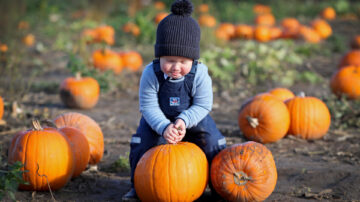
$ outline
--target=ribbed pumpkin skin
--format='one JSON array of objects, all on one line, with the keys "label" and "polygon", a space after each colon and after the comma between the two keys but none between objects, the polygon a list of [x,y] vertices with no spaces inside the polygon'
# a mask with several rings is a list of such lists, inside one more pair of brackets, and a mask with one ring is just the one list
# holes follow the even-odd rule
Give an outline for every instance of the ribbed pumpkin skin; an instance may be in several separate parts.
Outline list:
[{"label": "ribbed pumpkin skin", "polygon": [[74,172],[72,176],[73,178],[77,177],[85,170],[90,158],[90,149],[89,144],[84,134],[79,130],[75,128],[71,127],[64,127],[59,129],[68,139],[74,153],[75,161],[75,167]]},{"label": "ribbed pumpkin skin", "polygon": [[104,141],[103,134],[100,127],[99,126],[94,120],[87,116],[79,113],[73,112],[68,112],[70,113],[65,113],[55,118],[54,122],[58,128],[64,127],[66,126],[73,127],[78,129],[84,134],[88,141],[90,148],[90,157],[89,164],[96,164],[102,159],[104,151]]},{"label": "ribbed pumpkin skin", "polygon": [[0,121],[2,119],[4,111],[4,105],[2,97],[0,95]]},{"label": "ribbed pumpkin skin", "polygon": [[340,69],[336,72],[333,75],[331,79],[330,86],[334,94],[339,95],[344,95],[348,97],[350,99],[356,99],[360,97],[360,66],[344,66],[344,67]]},{"label": "ribbed pumpkin skin", "polygon": [[84,109],[88,109],[92,108],[97,104],[100,92],[100,87],[97,81],[91,77],[77,78],[72,77],[64,79],[60,86],[60,96],[62,101],[67,107]]},{"label": "ribbed pumpkin skin", "polygon": [[270,90],[269,89],[269,93],[273,95],[282,101],[285,101],[289,99],[294,98],[295,96],[293,92],[286,88],[275,88]]},{"label": "ribbed pumpkin skin", "polygon": [[[277,180],[277,172],[275,163],[271,151],[267,149],[263,144],[250,141],[249,142],[233,145],[223,150],[216,155],[212,162],[211,169],[211,182],[215,189],[222,197],[228,201],[263,201],[272,193],[275,188]],[[242,178],[240,177],[248,177],[249,179]]]},{"label": "ribbed pumpkin skin", "polygon": [[[290,116],[287,108],[285,104],[281,101],[276,98],[272,98],[272,96],[268,96],[256,99],[255,99],[245,106],[240,112],[238,118],[238,123],[241,130],[244,133],[245,137],[251,140],[263,143],[275,142],[285,136],[288,130],[290,123]],[[255,127],[251,126],[249,119],[257,119],[258,125]]]},{"label": "ribbed pumpkin skin", "polygon": [[[59,132],[52,129],[45,129],[41,130],[30,130],[21,132],[15,135],[12,140],[8,155],[8,160],[10,164],[20,161],[24,164],[24,170],[29,170],[23,174],[23,179],[29,183],[29,185],[20,184],[19,189],[25,190],[44,191],[49,190],[47,182],[48,181],[52,190],[57,190],[63,187],[70,180],[72,175],[73,175],[75,162],[74,161],[74,154],[66,137]],[[42,175],[48,176],[46,178]]]},{"label": "ribbed pumpkin skin", "polygon": [[200,197],[206,188],[208,179],[208,163],[205,155],[201,149],[193,143],[185,142],[181,142],[177,144],[167,144],[154,147],[146,152],[139,161],[135,170],[134,181],[136,193],[142,201],[193,201]]},{"label": "ribbed pumpkin skin", "polygon": [[298,97],[298,96],[294,98],[285,102],[290,113],[291,121],[288,133],[301,138],[306,139],[318,139],[324,136],[330,127],[331,119],[330,113],[327,107],[320,99],[313,97]]}]

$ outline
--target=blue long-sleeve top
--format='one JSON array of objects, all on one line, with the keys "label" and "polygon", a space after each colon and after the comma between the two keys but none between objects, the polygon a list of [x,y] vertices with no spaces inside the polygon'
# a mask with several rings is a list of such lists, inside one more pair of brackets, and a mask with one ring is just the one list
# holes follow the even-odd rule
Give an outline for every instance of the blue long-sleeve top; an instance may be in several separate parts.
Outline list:
[{"label": "blue long-sleeve top", "polygon": [[[165,116],[160,107],[158,99],[159,83],[154,71],[153,67],[153,63],[149,63],[144,69],[140,80],[139,95],[139,103],[140,111],[146,121],[154,131],[155,131],[160,135],[162,135],[167,126],[172,122]],[[191,96],[193,96],[193,103],[188,109],[181,112],[177,118],[184,120],[187,129],[197,125],[207,114],[211,111],[213,102],[212,81],[209,75],[207,66],[200,62],[197,66],[197,70],[195,74],[193,86]],[[184,80],[184,76],[182,78],[174,80],[168,80],[171,82],[180,82]]]}]

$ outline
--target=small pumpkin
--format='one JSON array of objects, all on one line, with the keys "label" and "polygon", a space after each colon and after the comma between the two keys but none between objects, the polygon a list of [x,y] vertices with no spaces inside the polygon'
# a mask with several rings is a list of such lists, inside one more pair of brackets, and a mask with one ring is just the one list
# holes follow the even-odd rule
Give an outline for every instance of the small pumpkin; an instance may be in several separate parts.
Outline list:
[{"label": "small pumpkin", "polygon": [[331,89],[333,93],[339,96],[344,95],[348,98],[351,99],[356,99],[360,98],[360,66],[355,66],[352,65],[348,66],[344,66],[343,68],[339,69],[332,75],[330,85]]},{"label": "small pumpkin", "polygon": [[122,28],[125,33],[130,33],[134,36],[136,36],[140,35],[140,31],[141,33],[139,26],[131,22],[127,22]]},{"label": "small pumpkin", "polygon": [[232,39],[235,35],[235,26],[233,24],[229,23],[223,23],[215,30],[215,34],[218,39],[223,40],[228,40]]},{"label": "small pumpkin", "polygon": [[215,27],[217,22],[216,21],[215,17],[211,16],[213,15],[205,14],[203,14],[199,16],[198,21],[198,22],[200,26],[209,27]]},{"label": "small pumpkin", "polygon": [[255,4],[253,7],[253,12],[257,15],[264,14],[268,14],[272,12],[271,9],[271,7],[261,4]]},{"label": "small pumpkin", "polygon": [[121,55],[124,65],[124,66],[132,71],[138,71],[141,67],[143,63],[142,57],[141,56],[138,52],[134,51],[130,51],[128,52],[122,53]]},{"label": "small pumpkin", "polygon": [[32,34],[27,34],[26,36],[22,38],[22,42],[27,46],[30,47],[34,45],[35,41],[35,36]]},{"label": "small pumpkin", "polygon": [[1,44],[0,42],[0,52],[4,53],[8,51],[8,46],[5,44]]},{"label": "small pumpkin", "polygon": [[88,141],[90,149],[90,155],[89,164],[96,164],[102,159],[104,151],[104,141],[103,134],[99,125],[90,117],[80,113],[73,112],[69,112],[60,115],[54,119],[54,122],[58,128],[67,127],[73,127],[81,131],[85,136]]},{"label": "small pumpkin", "polygon": [[336,18],[336,10],[335,12],[334,8],[330,7],[328,7],[324,8],[321,12],[321,17],[324,19],[328,20],[332,20]]},{"label": "small pumpkin", "polygon": [[211,181],[214,188],[226,201],[263,201],[268,197],[269,197],[275,188],[277,180],[277,171],[274,159],[270,150],[260,143],[250,141],[243,143],[233,145],[224,149],[215,156],[212,162],[211,169]]},{"label": "small pumpkin", "polygon": [[66,137],[58,131],[51,129],[41,127],[38,121],[34,121],[33,124],[34,129],[20,132],[14,136],[9,147],[8,158],[9,164],[12,164],[19,160],[24,166],[22,170],[27,170],[28,172],[23,172],[23,180],[30,184],[23,184],[19,185],[19,189],[23,190],[44,191],[49,190],[48,183],[52,191],[53,190],[58,190],[67,184],[71,178],[73,174],[75,166],[74,158],[74,154],[70,145]]},{"label": "small pumpkin", "polygon": [[204,3],[202,4],[200,4],[197,9],[198,11],[198,12],[202,13],[206,13],[209,12],[209,5]]},{"label": "small pumpkin", "polygon": [[2,98],[0,95],[0,121],[2,119],[4,112],[4,103]]},{"label": "small pumpkin", "polygon": [[254,33],[254,37],[257,41],[262,42],[266,42],[271,40],[271,31],[269,27],[267,26],[261,26],[261,25],[256,27]]},{"label": "small pumpkin", "polygon": [[275,25],[275,23],[276,21],[274,16],[270,13],[266,14],[263,14],[256,16],[255,20],[255,24],[260,25],[267,26],[271,26]]},{"label": "small pumpkin", "polygon": [[289,99],[294,98],[295,96],[293,92],[286,88],[285,88],[277,87],[279,88],[275,88],[268,91],[269,93],[273,95],[280,100],[284,102],[285,101]]},{"label": "small pumpkin", "polygon": [[164,10],[166,6],[165,5],[162,1],[155,1],[154,4],[154,8],[157,10]]},{"label": "small pumpkin", "polygon": [[320,40],[322,40],[320,35],[315,30],[310,27],[305,26],[301,26],[300,30],[300,34],[305,41],[311,43],[318,43],[322,41]]},{"label": "small pumpkin", "polygon": [[356,66],[360,66],[360,50],[352,50],[348,52],[342,57],[338,66],[340,68],[344,66],[352,65]]},{"label": "small pumpkin", "polygon": [[88,109],[92,108],[97,104],[100,92],[100,87],[98,83],[94,78],[90,77],[81,77],[80,73],[76,73],[76,77],[71,77],[67,78],[61,83],[60,88],[60,96],[63,103],[68,107],[73,108]]},{"label": "small pumpkin", "polygon": [[325,39],[332,35],[332,29],[330,25],[324,20],[320,19],[316,19],[312,21],[311,25],[314,30],[319,34],[322,39]]},{"label": "small pumpkin", "polygon": [[169,15],[167,12],[161,12],[156,15],[154,20],[156,24],[159,24],[161,20],[162,20]]},{"label": "small pumpkin", "polygon": [[113,27],[112,26],[104,25],[96,28],[96,37],[95,41],[100,43],[103,42],[104,42],[110,45],[113,45],[115,41],[114,37],[115,35],[115,31]]},{"label": "small pumpkin", "polygon": [[86,29],[84,30],[83,30],[82,34],[81,34],[84,39],[87,43],[93,43],[95,40],[97,36],[97,33],[95,29]]},{"label": "small pumpkin", "polygon": [[259,99],[255,97],[252,101],[244,106],[241,110],[238,117],[238,122],[240,129],[244,134],[247,139],[263,143],[275,142],[284,137],[288,131],[290,122],[290,117],[289,112],[285,104],[280,100],[276,98],[272,95],[268,96],[265,94]]},{"label": "small pumpkin", "polygon": [[319,99],[315,97],[306,97],[304,93],[300,93],[299,95],[292,99],[286,101],[285,103],[290,113],[291,120],[289,129],[288,133],[295,136],[305,139],[318,139],[324,136],[327,132],[330,126],[331,120],[330,113],[325,103]]},{"label": "small pumpkin", "polygon": [[202,195],[207,185],[208,177],[208,163],[205,154],[199,147],[192,143],[188,142],[181,142],[176,144],[165,144],[154,147],[147,151],[141,158],[136,167],[134,177],[134,184],[136,192],[141,201],[194,201]]},{"label": "small pumpkin", "polygon": [[240,25],[235,26],[235,34],[236,38],[245,39],[252,39],[254,34],[254,28],[252,26],[244,24],[240,24]]},{"label": "small pumpkin", "polygon": [[103,71],[106,70],[111,70],[115,72],[113,73],[120,74],[123,69],[123,62],[121,57],[115,52],[108,49],[104,49],[106,50],[98,50],[94,51],[92,56],[94,67],[99,69]]}]

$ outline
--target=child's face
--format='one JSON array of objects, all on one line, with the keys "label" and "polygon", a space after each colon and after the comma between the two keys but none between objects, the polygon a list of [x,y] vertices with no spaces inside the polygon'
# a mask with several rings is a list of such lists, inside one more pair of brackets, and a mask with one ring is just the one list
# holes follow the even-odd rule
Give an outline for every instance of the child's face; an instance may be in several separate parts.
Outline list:
[{"label": "child's face", "polygon": [[163,56],[161,57],[160,58],[160,66],[162,71],[170,77],[174,79],[177,79],[182,77],[189,73],[191,69],[193,60],[192,59],[178,56]]}]

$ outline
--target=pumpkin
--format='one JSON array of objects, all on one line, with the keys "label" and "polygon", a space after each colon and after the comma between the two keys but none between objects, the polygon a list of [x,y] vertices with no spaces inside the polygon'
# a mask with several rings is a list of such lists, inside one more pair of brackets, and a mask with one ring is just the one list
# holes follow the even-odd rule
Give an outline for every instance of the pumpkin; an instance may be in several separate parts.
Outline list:
[{"label": "pumpkin", "polygon": [[2,98],[0,95],[0,121],[2,119],[4,112],[4,103]]},{"label": "pumpkin", "polygon": [[253,7],[253,12],[257,15],[262,14],[266,14],[271,13],[271,8],[268,6],[260,4],[255,4]]},{"label": "pumpkin", "polygon": [[90,155],[89,164],[96,164],[102,159],[104,151],[104,140],[102,131],[98,124],[91,118],[87,116],[80,113],[73,112],[69,112],[60,115],[55,118],[54,122],[58,128],[65,127],[73,127],[80,130],[85,136],[88,141],[90,148]]},{"label": "pumpkin", "polygon": [[139,26],[131,22],[127,22],[122,28],[125,33],[130,33],[134,36],[138,36],[140,34],[140,30]]},{"label": "pumpkin", "polygon": [[330,25],[324,20],[320,19],[314,19],[311,24],[313,29],[319,34],[322,39],[325,39],[332,35],[332,29]]},{"label": "pumpkin", "polygon": [[67,78],[61,83],[60,88],[60,96],[63,103],[68,107],[73,108],[88,109],[92,108],[97,104],[100,92],[100,87],[97,81],[91,77],[86,77],[82,78],[79,72],[78,72],[75,77],[71,77]]},{"label": "pumpkin", "polygon": [[167,12],[161,12],[156,15],[154,20],[156,24],[159,24],[161,20],[162,20],[169,15]]},{"label": "pumpkin", "polygon": [[74,158],[74,154],[70,145],[66,137],[60,132],[52,129],[42,128],[38,121],[34,121],[33,124],[34,129],[20,132],[14,136],[9,147],[8,158],[9,164],[12,164],[19,160],[24,166],[22,170],[26,170],[28,171],[23,173],[23,180],[29,183],[28,185],[24,184],[19,185],[19,189],[23,190],[44,191],[49,190],[48,183],[52,191],[53,190],[58,190],[67,184],[73,174],[75,165]]},{"label": "pumpkin", "polygon": [[333,93],[339,96],[344,95],[349,98],[351,99],[355,99],[360,98],[360,66],[355,66],[351,65],[349,66],[345,66],[333,74],[331,78],[330,86]]},{"label": "pumpkin", "polygon": [[106,49],[102,50],[98,50],[94,51],[92,56],[94,67],[103,71],[106,70],[111,70],[115,72],[113,73],[120,74],[123,69],[123,63],[122,59],[116,52]]},{"label": "pumpkin", "polygon": [[336,18],[336,11],[331,7],[328,7],[324,8],[321,12],[321,17],[327,20],[332,20]]},{"label": "pumpkin", "polygon": [[270,150],[267,149],[263,144],[250,141],[240,144],[236,144],[226,148],[217,154],[212,161],[211,170],[211,181],[214,188],[226,201],[263,201],[272,193],[275,188],[277,180],[277,171],[274,159]]},{"label": "pumpkin", "polygon": [[282,101],[286,101],[287,100],[295,97],[294,93],[288,89],[286,88],[282,88],[278,87],[280,88],[275,88],[268,91],[269,93],[273,95],[277,98]]},{"label": "pumpkin", "polygon": [[271,40],[275,40],[281,37],[283,32],[283,30],[281,28],[277,27],[270,27],[270,34]]},{"label": "pumpkin", "polygon": [[236,38],[245,39],[251,39],[253,38],[254,30],[252,26],[243,24],[242,24],[235,26],[235,36]]},{"label": "pumpkin", "polygon": [[306,97],[304,93],[300,93],[300,95],[296,97],[285,102],[290,113],[291,120],[289,129],[288,133],[295,136],[305,139],[318,139],[324,136],[327,132],[330,126],[331,118],[330,113],[327,107],[324,102],[319,99],[315,97]]},{"label": "pumpkin", "polygon": [[272,26],[276,24],[275,23],[276,21],[274,16],[270,13],[266,14],[263,14],[256,16],[255,20],[255,24],[260,25],[268,26]]},{"label": "pumpkin", "polygon": [[228,40],[232,39],[235,35],[235,26],[233,24],[229,23],[223,23],[215,30],[215,34],[218,39],[223,40]]},{"label": "pumpkin", "polygon": [[101,26],[96,28],[96,33],[97,33],[95,41],[101,43],[101,42],[105,42],[106,44],[113,45],[115,40],[114,39],[115,31],[113,27],[106,25]]},{"label": "pumpkin", "polygon": [[205,155],[201,149],[193,143],[185,142],[180,142],[176,144],[166,144],[153,147],[144,154],[139,161],[136,167],[134,177],[134,184],[136,192],[141,201],[193,201],[200,197],[206,188],[208,179],[208,163]]},{"label": "pumpkin", "polygon": [[138,52],[134,51],[130,51],[122,54],[121,55],[124,65],[124,67],[126,67],[130,69],[132,71],[138,71],[141,67],[143,63],[142,57],[141,56]]},{"label": "pumpkin", "polygon": [[351,50],[342,57],[338,66],[340,68],[344,66],[352,65],[359,66],[360,66],[360,50]]},{"label": "pumpkin", "polygon": [[209,27],[215,27],[216,25],[216,21],[215,17],[212,16],[208,14],[203,14],[199,16],[198,21],[198,22],[200,26]]},{"label": "pumpkin", "polygon": [[85,29],[84,31],[83,29],[82,36],[87,43],[91,43],[94,42],[95,38],[96,40],[97,34],[97,33],[95,29]]},{"label": "pumpkin", "polygon": [[203,13],[207,13],[209,10],[209,5],[204,3],[202,4],[200,4],[197,9],[199,11],[197,12]]},{"label": "pumpkin", "polygon": [[154,1],[154,8],[157,10],[164,10],[166,6],[165,5],[164,3],[160,1],[156,1],[155,3]]},{"label": "pumpkin", "polygon": [[263,143],[275,142],[284,137],[288,130],[290,122],[290,116],[288,110],[286,106],[283,102],[271,95],[272,96],[264,96],[260,98],[261,99],[256,98],[242,108],[239,114],[238,118],[238,122],[240,129],[244,135],[247,139]]},{"label": "pumpkin", "polygon": [[351,48],[354,49],[360,49],[360,35],[356,35],[355,38],[354,36],[350,43]]},{"label": "pumpkin", "polygon": [[300,30],[300,34],[305,41],[311,43],[317,43],[321,42],[321,36],[313,29],[309,27],[305,26],[301,26]]},{"label": "pumpkin", "polygon": [[35,41],[35,36],[32,34],[27,34],[26,36],[22,38],[22,42],[27,46],[30,47],[34,45]]},{"label": "pumpkin", "polygon": [[254,38],[258,41],[262,42],[266,42],[270,40],[271,40],[271,31],[269,27],[267,26],[257,26],[255,29],[254,34]]},{"label": "pumpkin", "polygon": [[281,21],[281,25],[284,29],[297,30],[300,28],[300,24],[298,20],[295,18],[285,18]]},{"label": "pumpkin", "polygon": [[8,46],[5,44],[1,44],[0,42],[0,52],[4,53],[8,51]]}]

